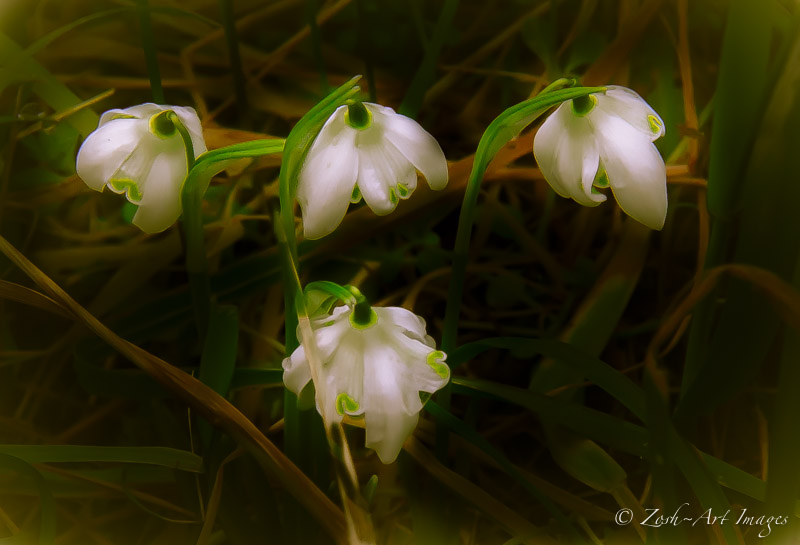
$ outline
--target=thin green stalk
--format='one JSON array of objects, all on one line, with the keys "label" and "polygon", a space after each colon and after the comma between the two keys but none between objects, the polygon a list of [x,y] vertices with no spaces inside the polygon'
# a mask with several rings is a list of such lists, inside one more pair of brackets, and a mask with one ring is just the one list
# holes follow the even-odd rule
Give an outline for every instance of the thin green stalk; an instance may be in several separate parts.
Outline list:
[{"label": "thin green stalk", "polygon": [[[508,108],[491,123],[484,133],[478,145],[460,213],[454,250],[452,270],[446,306],[442,340],[442,350],[447,354],[457,347],[458,322],[463,293],[470,241],[480,185],[487,167],[494,156],[504,145],[550,108],[565,101],[605,91],[605,87],[570,87],[575,81],[560,79],[550,85],[534,98]],[[440,428],[437,432],[437,454],[442,460],[446,455],[448,438],[446,430]],[[448,385],[437,394],[437,402],[446,410],[450,409],[450,390]]]},{"label": "thin green stalk", "polygon": [[[250,157],[258,157],[282,152],[285,140],[279,139],[246,142],[207,152],[194,160],[194,152],[187,147],[187,160],[190,166],[187,177],[181,190],[186,265],[197,325],[201,338],[204,338],[208,322],[211,297],[211,290],[206,256],[201,208],[205,192],[212,177],[223,170],[231,160]],[[188,136],[185,128],[181,131],[182,124],[178,122],[176,126],[181,133],[186,144]]]},{"label": "thin green stalk", "polygon": [[247,111],[247,96],[245,78],[242,67],[237,30],[235,24],[235,18],[233,4],[233,0],[219,0],[219,3],[227,46],[237,108],[239,117],[242,119]]},{"label": "thin green stalk", "polygon": [[456,347],[457,339],[457,329],[471,235],[478,195],[482,178],[489,163],[496,153],[503,146],[548,109],[565,101],[604,91],[605,87],[577,87],[564,89],[570,82],[566,80],[558,80],[544,90],[536,97],[507,109],[490,124],[478,145],[460,213],[454,252],[452,272],[445,315],[442,345],[445,352]]},{"label": "thin green stalk", "polygon": [[148,0],[138,0],[137,10],[139,17],[142,45],[145,55],[147,70],[150,81],[153,100],[156,104],[164,104],[165,101],[158,62],[153,30],[148,5]]}]

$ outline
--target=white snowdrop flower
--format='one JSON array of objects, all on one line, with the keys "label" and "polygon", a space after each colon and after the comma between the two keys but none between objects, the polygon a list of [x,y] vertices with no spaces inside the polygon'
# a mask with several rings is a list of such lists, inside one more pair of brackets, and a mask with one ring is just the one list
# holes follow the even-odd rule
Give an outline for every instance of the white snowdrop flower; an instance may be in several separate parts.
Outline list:
[{"label": "white snowdrop flower", "polygon": [[[445,363],[446,354],[435,349],[435,342],[426,333],[424,320],[408,310],[397,307],[370,307],[365,302],[352,306],[339,306],[331,314],[312,320],[312,327],[322,368],[318,380],[324,384],[323,406],[316,409],[330,421],[341,421],[344,414],[365,417],[366,446],[375,450],[383,463],[390,463],[395,460],[405,440],[416,426],[423,405],[419,392],[434,393],[449,381],[450,370]],[[302,344],[283,362],[285,386],[298,395],[311,380],[311,370]]]},{"label": "white snowdrop flower", "polygon": [[180,190],[187,173],[187,155],[182,136],[168,116],[173,111],[189,133],[195,157],[206,151],[200,120],[192,107],[164,106],[148,103],[128,108],[109,110],[102,115],[97,129],[88,136],[79,150],[77,158],[77,173],[91,189],[101,191],[106,186],[116,193],[124,194],[131,203],[139,205],[132,222],[148,234],[165,230],[177,220],[181,212]]},{"label": "white snowdrop flower", "polygon": [[390,108],[370,103],[357,103],[339,107],[325,123],[309,151],[299,174],[297,196],[302,212],[305,238],[316,239],[331,233],[341,222],[351,202],[357,202],[362,198],[377,215],[386,215],[394,210],[400,199],[407,199],[417,187],[417,169],[423,174],[432,189],[439,190],[446,186],[448,179],[447,161],[437,141],[414,120],[396,113]]},{"label": "white snowdrop flower", "polygon": [[667,210],[666,171],[664,162],[653,142],[665,133],[664,123],[655,111],[634,91],[620,86],[608,86],[607,91],[563,103],[542,125],[534,139],[534,154],[544,176],[555,192],[586,206],[595,206],[606,200],[606,196],[596,189],[609,186],[621,208],[630,216],[650,228],[659,230],[663,227]]}]

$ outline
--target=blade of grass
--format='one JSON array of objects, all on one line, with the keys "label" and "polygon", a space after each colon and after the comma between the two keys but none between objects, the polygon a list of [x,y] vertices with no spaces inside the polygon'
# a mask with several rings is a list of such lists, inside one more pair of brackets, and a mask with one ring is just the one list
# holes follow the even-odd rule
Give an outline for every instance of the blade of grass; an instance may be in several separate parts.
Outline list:
[{"label": "blade of grass", "polygon": [[[795,204],[800,198],[800,187],[792,176],[786,176],[794,166],[793,154],[800,144],[795,130],[800,120],[800,103],[797,99],[797,89],[800,82],[800,39],[795,39],[791,54],[786,60],[784,72],[775,84],[745,172],[736,188],[737,198],[748,204],[738,214],[738,234],[735,242],[733,259],[738,263],[751,264],[772,272],[784,280],[790,279],[800,254],[800,223],[796,218]],[[676,422],[687,427],[701,414],[709,411],[724,400],[729,399],[753,380],[763,361],[767,358],[779,327],[780,318],[758,291],[742,280],[733,279],[726,286],[726,302],[719,312],[718,322],[711,335],[701,369],[693,370],[693,380],[684,379],[681,399],[676,410]]]},{"label": "blade of grass", "polygon": [[582,379],[586,379],[603,389],[643,421],[645,416],[645,398],[642,390],[623,374],[603,362],[568,344],[553,340],[509,337],[499,337],[486,339],[463,345],[448,355],[448,362],[452,370],[481,353],[492,348],[501,348],[527,354],[542,354],[562,362]]},{"label": "blade of grass", "polygon": [[[46,104],[56,111],[66,111],[81,103],[81,99],[55,77],[43,66],[29,56],[20,57],[24,52],[22,48],[0,31],[0,65],[6,65],[11,59],[24,58],[15,64],[15,70],[0,72],[0,91],[11,83],[23,80],[33,82],[31,88]],[[95,113],[88,109],[81,109],[65,119],[65,122],[72,126],[84,137],[96,129],[99,119]]]},{"label": "blade of grass", "polygon": [[267,471],[279,479],[290,493],[311,513],[337,542],[344,545],[345,526],[342,512],[268,439],[240,412],[218,394],[197,380],[164,361],[119,337],[94,317],[1,236],[0,237],[0,251],[4,254],[56,301],[62,305],[73,317],[158,381],[177,397],[191,406],[197,413],[224,430],[252,453]]},{"label": "blade of grass", "polygon": [[57,527],[56,522],[55,504],[49,487],[39,471],[34,468],[27,462],[19,458],[6,454],[0,453],[0,468],[7,469],[25,476],[32,480],[35,484],[39,492],[40,504],[40,527],[38,539],[39,545],[53,545],[55,541]]},{"label": "blade of grass", "polygon": [[203,458],[191,452],[165,447],[117,447],[70,445],[0,445],[0,454],[14,457],[23,460],[29,464],[40,463],[80,463],[89,462],[146,464],[166,467],[186,471],[199,473],[204,471]]},{"label": "blade of grass", "polygon": [[243,69],[239,46],[239,41],[236,27],[233,0],[219,0],[219,4],[228,52],[230,68],[232,75],[234,92],[236,99],[236,106],[239,119],[243,121],[246,119],[247,107],[248,103],[245,77]]},{"label": "blade of grass", "polygon": [[426,45],[424,58],[416,71],[397,113],[413,118],[416,117],[422,105],[425,94],[435,78],[435,70],[443,46],[459,4],[459,0],[445,0],[440,13],[432,36]]},{"label": "blade of grass", "polygon": [[[742,177],[763,110],[766,90],[768,85],[767,74],[771,38],[770,27],[766,13],[759,4],[748,0],[733,0],[730,5],[722,46],[719,73],[716,87],[712,138],[710,144],[710,158],[707,195],[709,211],[711,215],[711,235],[704,268],[709,269],[726,261],[730,247],[734,215],[740,209]],[[691,325],[680,394],[684,395],[699,371],[709,360],[710,334],[715,311],[715,298],[710,298],[695,311]]]},{"label": "blade of grass", "polygon": [[429,400],[425,406],[425,410],[434,416],[438,424],[442,425],[452,432],[460,436],[486,453],[500,465],[504,471],[514,479],[550,513],[560,523],[562,527],[570,536],[570,543],[585,543],[585,541],[572,522],[568,520],[557,506],[544,494],[529,481],[521,476],[513,465],[499,450],[495,448],[475,430],[466,423],[460,420],[434,402]]},{"label": "blade of grass", "polygon": [[150,82],[153,101],[157,104],[165,104],[165,100],[158,61],[154,33],[149,11],[148,0],[137,0],[137,13],[139,18],[140,34],[146,62],[147,71]]}]

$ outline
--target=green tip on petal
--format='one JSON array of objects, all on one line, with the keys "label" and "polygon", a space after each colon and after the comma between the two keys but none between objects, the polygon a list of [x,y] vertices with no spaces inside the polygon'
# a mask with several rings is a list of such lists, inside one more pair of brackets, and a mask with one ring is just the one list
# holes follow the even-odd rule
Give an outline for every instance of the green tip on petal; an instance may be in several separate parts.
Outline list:
[{"label": "green tip on petal", "polygon": [[352,413],[358,411],[360,406],[359,403],[346,393],[340,393],[337,397],[335,403],[337,413],[342,416],[346,413]]},{"label": "green tip on petal", "polygon": [[443,360],[445,356],[444,352],[438,350],[430,352],[426,358],[426,362],[434,371],[439,376],[445,379],[449,377],[450,371],[448,366],[440,361],[438,360]]},{"label": "green tip on petal", "polygon": [[650,114],[648,116],[648,120],[651,130],[655,134],[659,134],[663,129],[663,123],[661,119],[654,115]]},{"label": "green tip on petal", "polygon": [[593,186],[599,188],[608,188],[610,184],[606,170],[602,168],[598,170],[598,171],[593,182]]},{"label": "green tip on petal", "polygon": [[397,191],[400,197],[400,198],[404,199],[408,197],[410,193],[408,187],[404,184],[400,183],[397,187]]},{"label": "green tip on petal", "polygon": [[590,113],[594,108],[597,103],[597,98],[592,95],[587,95],[573,99],[571,104],[573,112],[578,116],[582,117]]},{"label": "green tip on petal", "polygon": [[171,118],[172,110],[166,110],[151,117],[150,122],[150,129],[152,133],[161,138],[168,138],[175,134],[176,128],[174,123]]},{"label": "green tip on petal", "polygon": [[121,194],[125,194],[126,198],[134,204],[138,204],[142,198],[142,194],[136,182],[131,179],[110,179],[108,183],[109,187],[116,192]]},{"label": "green tip on petal", "polygon": [[355,186],[351,195],[351,200],[350,198],[351,203],[358,203],[362,199],[362,195],[360,190],[358,186]]},{"label": "green tip on petal", "polygon": [[349,105],[345,114],[345,122],[351,127],[360,130],[368,129],[372,124],[372,113],[360,102],[356,102]]},{"label": "green tip on petal", "polygon": [[393,205],[397,205],[399,201],[398,196],[396,190],[392,187],[389,191],[389,195],[390,201]]},{"label": "green tip on petal", "polygon": [[136,116],[125,114],[120,113],[115,115],[111,118],[111,121],[121,119],[137,119]]}]

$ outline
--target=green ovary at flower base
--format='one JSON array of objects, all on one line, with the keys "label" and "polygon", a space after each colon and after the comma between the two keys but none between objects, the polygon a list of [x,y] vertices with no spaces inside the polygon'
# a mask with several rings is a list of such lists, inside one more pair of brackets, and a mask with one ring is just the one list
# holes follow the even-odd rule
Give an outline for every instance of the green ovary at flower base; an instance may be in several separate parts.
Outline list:
[{"label": "green ovary at flower base", "polygon": [[[366,446],[375,450],[383,463],[391,463],[397,457],[404,441],[416,426],[423,405],[419,392],[434,393],[449,381],[449,369],[445,363],[445,353],[436,350],[434,341],[426,332],[424,319],[405,309],[396,307],[366,307],[359,317],[354,304],[334,308],[332,312],[312,320],[312,328],[322,367],[316,388],[325,388],[324,402],[326,407],[316,407],[331,421],[341,421],[344,414],[365,417]],[[311,370],[302,344],[283,363],[285,385],[298,396],[311,380]]]},{"label": "green ovary at flower base", "polygon": [[634,219],[653,229],[662,229],[667,211],[666,170],[664,162],[653,142],[665,133],[664,124],[660,117],[638,94],[624,87],[608,86],[607,91],[565,102],[543,123],[536,135],[533,148],[535,157],[546,180],[557,193],[586,206],[595,206],[606,200],[606,196],[595,188],[610,187],[621,208]]},{"label": "green ovary at flower base", "polygon": [[377,215],[385,215],[394,211],[400,199],[409,198],[417,184],[417,169],[423,174],[432,189],[439,190],[446,186],[448,179],[447,161],[436,140],[412,119],[396,113],[390,108],[375,104],[358,102],[337,108],[319,132],[306,157],[298,177],[297,198],[302,210],[305,238],[316,239],[331,233],[342,220],[350,203],[362,199]]},{"label": "green ovary at flower base", "polygon": [[89,135],[79,150],[77,158],[77,173],[89,187],[98,191],[107,186],[116,193],[125,194],[128,200],[139,207],[132,222],[147,233],[156,233],[171,227],[181,214],[181,188],[188,171],[186,137],[191,143],[191,153],[195,158],[207,150],[200,122],[193,107],[165,106],[148,103],[121,110],[110,110],[102,115],[97,129]]}]

